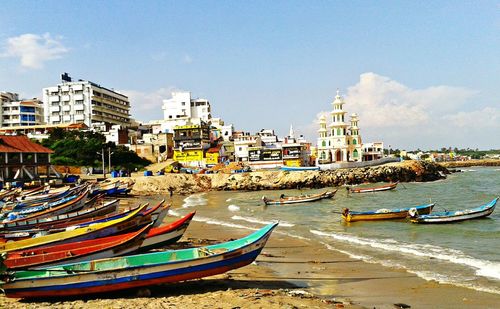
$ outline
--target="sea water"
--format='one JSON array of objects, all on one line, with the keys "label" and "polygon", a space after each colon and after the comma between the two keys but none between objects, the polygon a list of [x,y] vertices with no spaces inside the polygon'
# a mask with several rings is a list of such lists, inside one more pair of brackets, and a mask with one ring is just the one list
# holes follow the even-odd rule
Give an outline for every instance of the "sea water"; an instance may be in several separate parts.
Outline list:
[{"label": "sea water", "polygon": [[269,198],[278,198],[280,194],[293,195],[319,193],[327,189],[238,192],[211,192],[182,197],[174,197],[174,206],[179,206],[170,213],[181,216],[196,208],[197,214],[193,220],[235,228],[255,230],[271,222],[279,220],[281,224],[276,231],[295,237],[315,241],[329,249],[346,253],[351,257],[386,266],[401,268],[426,279],[493,293],[500,294],[500,208],[487,218],[442,225],[411,224],[405,220],[344,223],[339,213],[345,207],[357,211],[374,210],[382,208],[396,208],[416,206],[432,202],[436,204],[433,211],[458,210],[476,207],[486,203],[500,195],[500,170],[496,168],[474,168],[450,175],[444,180],[422,183],[400,183],[395,190],[373,193],[349,194],[345,187],[340,187],[335,197],[317,202],[278,206],[264,206],[261,199],[263,195]]}]

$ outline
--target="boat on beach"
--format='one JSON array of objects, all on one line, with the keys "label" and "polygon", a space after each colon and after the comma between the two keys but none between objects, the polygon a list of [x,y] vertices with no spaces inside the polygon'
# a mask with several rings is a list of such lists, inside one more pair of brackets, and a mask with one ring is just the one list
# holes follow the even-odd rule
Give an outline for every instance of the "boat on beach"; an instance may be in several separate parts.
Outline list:
[{"label": "boat on beach", "polygon": [[371,187],[347,187],[348,192],[355,193],[366,193],[384,191],[391,190],[395,189],[398,183],[398,182],[394,183],[391,183],[386,185]]},{"label": "boat on beach", "polygon": [[370,211],[352,211],[347,208],[343,208],[342,213],[342,217],[345,222],[365,221],[388,220],[395,219],[404,219],[409,216],[409,212],[415,212],[419,214],[430,214],[435,204],[429,204],[411,207],[396,209],[381,209]]},{"label": "boat on beach", "polygon": [[474,208],[456,211],[434,212],[430,214],[423,215],[418,213],[410,213],[411,217],[410,221],[414,223],[425,223],[429,224],[434,223],[450,223],[474,219],[483,218],[489,216],[494,210],[497,202],[499,198],[497,197],[488,203]]},{"label": "boat on beach", "polygon": [[219,244],[201,247],[141,254],[130,256],[107,259],[94,260],[86,262],[49,267],[43,269],[7,272],[3,273],[1,287],[7,297],[22,298],[60,297],[101,293],[166,283],[177,282],[220,274],[252,263],[261,252],[272,232],[279,223],[273,223],[243,238]]},{"label": "boat on beach", "polygon": [[276,205],[291,204],[309,202],[317,201],[322,199],[331,198],[336,194],[337,190],[333,191],[326,191],[322,193],[318,194],[304,195],[285,197],[283,193],[280,198],[276,200],[269,199],[264,196],[263,195],[262,199],[266,205]]}]

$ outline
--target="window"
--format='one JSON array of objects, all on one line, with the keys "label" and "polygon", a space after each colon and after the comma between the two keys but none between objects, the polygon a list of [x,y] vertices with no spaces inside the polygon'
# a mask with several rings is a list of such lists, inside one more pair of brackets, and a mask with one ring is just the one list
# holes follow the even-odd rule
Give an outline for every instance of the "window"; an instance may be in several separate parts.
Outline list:
[{"label": "window", "polygon": [[337,135],[341,135],[341,130],[339,127],[337,130]]},{"label": "window", "polygon": [[326,147],[326,141],[322,141],[322,147]]},{"label": "window", "polygon": [[356,158],[358,157],[358,151],[355,149],[353,152],[353,157]]},{"label": "window", "polygon": [[357,141],[354,137],[353,141],[353,145],[356,145],[357,143]]}]

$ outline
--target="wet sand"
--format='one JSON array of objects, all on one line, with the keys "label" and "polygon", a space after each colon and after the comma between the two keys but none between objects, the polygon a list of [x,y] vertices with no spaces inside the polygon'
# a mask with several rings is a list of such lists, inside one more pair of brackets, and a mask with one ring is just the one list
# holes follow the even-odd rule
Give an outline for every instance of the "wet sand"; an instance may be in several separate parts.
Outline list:
[{"label": "wet sand", "polygon": [[[281,234],[279,227],[273,234],[262,253],[253,264],[221,275],[188,282],[157,286],[147,289],[131,290],[95,296],[91,298],[46,300],[31,302],[23,300],[10,299],[0,296],[0,308],[124,308],[128,307],[147,308],[353,308],[398,308],[405,304],[413,308],[497,308],[500,301],[500,295],[480,292],[469,289],[425,280],[403,270],[390,268],[353,259],[342,253],[330,250],[318,243],[313,243]],[[199,245],[227,240],[244,236],[251,231],[196,222],[192,222],[182,240],[181,245]]]}]

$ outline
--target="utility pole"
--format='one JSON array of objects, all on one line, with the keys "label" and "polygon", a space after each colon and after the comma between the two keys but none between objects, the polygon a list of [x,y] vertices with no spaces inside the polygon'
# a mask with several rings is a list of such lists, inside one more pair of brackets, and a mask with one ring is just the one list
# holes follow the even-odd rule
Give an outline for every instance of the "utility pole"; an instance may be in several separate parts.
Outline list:
[{"label": "utility pole", "polygon": [[102,169],[103,177],[106,178],[105,167],[105,157],[104,148],[102,148],[102,152],[101,153],[97,152],[98,155],[99,153],[102,157]]},{"label": "utility pole", "polygon": [[109,146],[108,149],[108,161],[109,171],[111,174],[111,155],[115,152],[111,152],[111,148]]}]

